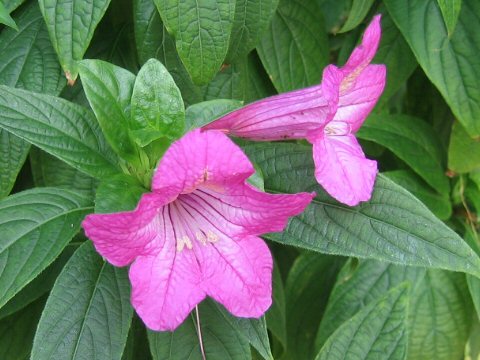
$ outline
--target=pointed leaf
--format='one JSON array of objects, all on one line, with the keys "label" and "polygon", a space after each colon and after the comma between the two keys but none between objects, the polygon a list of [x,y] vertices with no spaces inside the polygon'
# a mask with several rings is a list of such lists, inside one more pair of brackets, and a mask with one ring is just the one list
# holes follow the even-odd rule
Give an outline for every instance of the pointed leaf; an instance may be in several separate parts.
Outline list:
[{"label": "pointed leaf", "polygon": [[0,110],[2,114],[0,118],[0,127],[33,144],[66,162],[70,165],[89,175],[100,178],[117,172],[115,156],[107,145],[93,114],[85,108],[59,98],[11,88],[0,85]]},{"label": "pointed leaf", "polygon": [[340,33],[346,32],[351,30],[358,26],[364,19],[374,2],[374,0],[353,0],[352,6],[347,19],[342,27],[339,32]]},{"label": "pointed leaf", "polygon": [[69,261],[58,278],[51,292],[39,323],[35,336],[31,359],[42,360],[105,359],[120,360],[125,346],[133,312],[129,299],[130,287],[126,269],[115,268],[104,261],[95,251],[91,242],[85,242],[76,252]]},{"label": "pointed leaf", "polygon": [[13,195],[0,202],[0,231],[2,235],[0,241],[0,308],[21,289],[31,281],[54,260],[73,237],[80,230],[80,223],[86,215],[92,211],[91,200],[83,194],[60,188],[38,188]]},{"label": "pointed leaf", "polygon": [[18,28],[15,22],[11,16],[2,2],[0,2],[0,24],[3,24],[8,26],[18,31]]},{"label": "pointed leaf", "polygon": [[457,23],[461,8],[462,0],[437,0],[439,6],[442,13],[443,17],[449,36],[453,34]]},{"label": "pointed leaf", "polygon": [[217,99],[202,102],[195,104],[187,108],[186,113],[186,129],[192,130],[195,128],[201,127],[226,114],[241,107],[243,102],[237,100],[229,99]]}]

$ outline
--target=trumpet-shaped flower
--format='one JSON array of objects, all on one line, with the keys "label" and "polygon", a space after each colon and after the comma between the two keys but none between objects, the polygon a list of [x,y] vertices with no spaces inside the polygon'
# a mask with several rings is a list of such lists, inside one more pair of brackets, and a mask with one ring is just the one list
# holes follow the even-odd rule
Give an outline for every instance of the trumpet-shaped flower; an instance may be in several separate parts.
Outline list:
[{"label": "trumpet-shaped flower", "polygon": [[340,68],[330,65],[324,70],[322,83],[319,85],[278,95],[250,104],[223,117],[205,126],[204,130],[220,130],[231,135],[258,141],[267,141],[304,138],[313,144],[313,156],[315,164],[315,177],[327,192],[338,200],[351,206],[370,199],[377,172],[377,163],[366,158],[354,135],[361,126],[381,95],[385,84],[386,69],[384,65],[370,65],[378,47],[381,33],[379,14],[373,20],[366,30],[360,45],[356,47],[345,65]]},{"label": "trumpet-shaped flower", "polygon": [[233,314],[240,317],[260,317],[271,305],[272,257],[266,244],[258,236],[263,233],[283,230],[289,217],[301,213],[314,196],[308,193],[271,195],[262,192],[246,183],[247,178],[254,173],[254,168],[243,152],[226,136],[219,131],[203,132],[196,130],[187,134],[168,149],[155,172],[152,182],[152,192],[143,194],[135,210],[109,214],[89,214],[83,223],[86,235],[92,240],[98,252],[114,265],[123,266],[132,263],[129,272],[132,289],[131,301],[138,314],[149,328],[156,330],[173,330],[181,323],[195,306],[208,295],[222,304]]}]

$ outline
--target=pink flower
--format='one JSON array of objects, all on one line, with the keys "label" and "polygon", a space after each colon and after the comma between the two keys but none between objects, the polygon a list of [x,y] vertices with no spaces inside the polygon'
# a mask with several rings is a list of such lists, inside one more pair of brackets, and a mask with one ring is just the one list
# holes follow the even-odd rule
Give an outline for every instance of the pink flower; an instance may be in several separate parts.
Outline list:
[{"label": "pink flower", "polygon": [[109,214],[94,214],[87,216],[83,223],[86,235],[92,240],[98,252],[114,265],[123,266],[133,263],[130,268],[129,275],[132,286],[132,304],[147,326],[154,330],[172,330],[182,323],[191,310],[208,295],[224,305],[233,314],[240,317],[260,317],[271,305],[272,258],[267,245],[258,236],[264,233],[284,230],[288,217],[300,214],[315,195],[307,193],[270,195],[262,192],[246,183],[247,178],[254,173],[254,168],[243,152],[221,132],[215,131],[202,133],[197,129],[187,134],[169,148],[160,162],[152,181],[152,192],[142,195],[136,210]]},{"label": "pink flower", "polygon": [[312,144],[316,179],[328,193],[341,202],[353,206],[370,199],[377,172],[377,163],[366,158],[354,135],[361,126],[375,105],[383,90],[385,83],[386,70],[384,65],[370,65],[378,47],[381,33],[380,22],[380,15],[376,15],[367,28],[360,45],[356,47],[345,65],[340,68],[330,65],[326,68],[320,85],[274,96],[248,105],[225,116],[205,126],[205,130],[217,129],[234,136],[245,137],[256,141],[305,138]]}]

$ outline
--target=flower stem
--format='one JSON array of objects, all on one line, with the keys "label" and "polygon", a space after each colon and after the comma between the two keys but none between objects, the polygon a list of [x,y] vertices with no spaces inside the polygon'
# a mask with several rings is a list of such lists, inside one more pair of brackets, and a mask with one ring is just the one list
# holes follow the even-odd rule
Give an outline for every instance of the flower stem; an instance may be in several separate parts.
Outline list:
[{"label": "flower stem", "polygon": [[197,327],[197,331],[200,347],[200,349],[202,357],[203,360],[206,360],[205,351],[204,351],[202,334],[201,329],[201,328],[198,305],[195,308],[196,317]]}]

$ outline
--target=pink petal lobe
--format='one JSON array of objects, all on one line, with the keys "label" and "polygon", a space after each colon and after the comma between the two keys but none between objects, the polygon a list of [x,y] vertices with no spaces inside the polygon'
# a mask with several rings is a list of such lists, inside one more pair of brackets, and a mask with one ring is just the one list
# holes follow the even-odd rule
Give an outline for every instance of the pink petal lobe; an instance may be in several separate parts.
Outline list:
[{"label": "pink petal lobe", "polygon": [[361,126],[377,102],[383,91],[385,85],[386,73],[386,67],[383,65],[368,65],[355,80],[350,88],[345,93],[340,96],[339,101],[338,108],[333,121],[345,122],[351,125],[351,131],[355,133]]},{"label": "pink petal lobe", "polygon": [[317,138],[313,145],[313,153],[315,165],[315,176],[317,180],[328,193],[337,200],[350,206],[355,206],[361,201],[368,201],[371,196],[377,172],[377,166],[376,162],[365,158],[364,154],[354,135],[349,134],[342,136],[324,136]]},{"label": "pink petal lobe", "polygon": [[207,294],[226,307],[233,315],[241,317],[261,317],[272,303],[272,274],[273,262],[269,249],[263,240],[254,236],[250,236],[241,239],[233,240],[223,237],[213,244],[198,247],[198,256],[203,272],[205,289]]},{"label": "pink petal lobe", "polygon": [[318,129],[331,120],[336,110],[339,85],[343,77],[341,72],[334,66],[329,66],[324,70],[322,84],[273,96],[250,104],[230,113],[203,127],[203,130],[219,130],[230,135],[260,141],[264,141],[305,138],[309,133]]},{"label": "pink petal lobe", "polygon": [[159,227],[157,215],[158,209],[172,200],[164,194],[159,194],[149,193],[142,196],[136,209],[132,211],[121,212],[109,214],[89,214],[82,223],[86,236],[92,240],[97,251],[111,263],[116,266],[126,266],[138,256],[146,251],[151,243],[158,237],[158,227]]},{"label": "pink petal lobe", "polygon": [[206,297],[201,285],[202,279],[199,266],[194,251],[176,251],[174,239],[169,239],[159,253],[155,255],[139,256],[130,268],[129,275],[132,286],[131,302],[139,316],[150,329],[158,331],[172,331],[181,324],[196,305]]},{"label": "pink petal lobe", "polygon": [[236,145],[224,134],[218,131],[202,132],[198,129],[188,133],[179,140],[173,143],[162,158],[153,176],[152,191],[162,191],[166,188],[175,188],[180,193],[189,193],[202,184],[223,186],[230,183],[239,183],[248,178],[254,171],[252,164],[240,148]]}]

